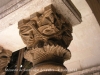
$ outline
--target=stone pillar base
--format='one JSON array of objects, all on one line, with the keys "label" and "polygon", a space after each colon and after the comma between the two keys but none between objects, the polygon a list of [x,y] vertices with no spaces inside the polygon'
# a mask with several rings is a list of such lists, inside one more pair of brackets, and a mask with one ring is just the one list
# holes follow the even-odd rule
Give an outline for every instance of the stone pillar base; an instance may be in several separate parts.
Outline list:
[{"label": "stone pillar base", "polygon": [[66,75],[67,74],[67,70],[65,66],[58,63],[52,62],[47,62],[43,63],[39,63],[38,65],[36,65],[32,68],[30,70],[29,74],[32,75]]}]

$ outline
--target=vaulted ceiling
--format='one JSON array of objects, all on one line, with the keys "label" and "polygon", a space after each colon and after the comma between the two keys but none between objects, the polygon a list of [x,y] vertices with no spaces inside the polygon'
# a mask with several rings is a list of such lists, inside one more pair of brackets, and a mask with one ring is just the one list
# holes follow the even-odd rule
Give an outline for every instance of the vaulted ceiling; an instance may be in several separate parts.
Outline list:
[{"label": "vaulted ceiling", "polygon": [[0,7],[4,6],[5,5],[11,1],[12,0],[0,0]]},{"label": "vaulted ceiling", "polygon": [[[69,48],[71,50],[72,56],[71,60],[65,62],[66,67],[70,70],[76,69],[80,70],[94,66],[100,65],[100,61],[98,57],[100,57],[100,27],[96,19],[89,6],[85,0],[71,0],[75,5],[81,14],[82,16],[82,23],[75,26],[73,26],[73,40],[70,45]],[[27,3],[27,4],[13,12],[1,19],[0,20],[0,45],[12,51],[15,51],[24,47],[25,47],[25,45],[19,35],[19,32],[17,24],[20,19],[25,18],[34,12],[39,11],[37,10],[44,9],[42,8],[50,3],[49,0],[33,0],[32,1]],[[6,2],[7,0],[0,0],[0,7],[6,4],[7,2]],[[44,4],[40,4],[43,2],[44,1]],[[11,0],[8,0],[8,3],[9,1]],[[36,3],[38,4],[35,4]],[[34,6],[35,5],[37,6]]]}]

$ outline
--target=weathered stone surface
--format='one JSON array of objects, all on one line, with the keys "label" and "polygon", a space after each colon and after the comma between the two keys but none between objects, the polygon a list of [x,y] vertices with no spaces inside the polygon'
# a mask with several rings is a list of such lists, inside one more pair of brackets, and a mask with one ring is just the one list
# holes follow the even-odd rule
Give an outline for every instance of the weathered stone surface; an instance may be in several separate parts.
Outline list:
[{"label": "weathered stone surface", "polygon": [[57,13],[55,8],[51,5],[47,7],[45,7],[45,11],[42,13],[35,13],[35,16],[34,14],[30,16],[30,19],[24,19],[20,21],[19,20],[18,27],[20,30],[19,32],[22,38],[22,39],[27,46],[28,47],[42,46],[47,43],[51,45],[55,45],[57,44],[63,46],[65,48],[67,48],[69,45],[72,39],[72,34],[71,36],[72,30],[72,25],[71,27],[70,23],[66,23],[66,22],[62,16],[58,13]]},{"label": "weathered stone surface", "polygon": [[[2,7],[0,9],[0,18],[2,18],[0,22],[0,31],[1,31],[6,28],[10,26],[11,25],[15,24],[15,22],[17,22],[21,19],[27,17],[31,14],[42,9],[46,6],[50,4],[56,5],[55,6],[60,12],[61,13],[64,15],[67,20],[69,20],[72,25],[75,25],[80,23],[79,19],[80,19],[82,18],[78,18],[81,16],[77,14],[80,14],[76,12],[78,11],[75,9],[75,5],[74,7],[73,4],[72,5],[70,1],[72,0],[35,0],[37,1],[33,0],[10,0],[10,2],[9,2]],[[2,1],[0,2],[1,4],[2,2]]]},{"label": "weathered stone surface", "polygon": [[[61,47],[57,45],[58,46],[54,46],[47,45],[47,46],[42,47],[44,48],[36,48],[34,49],[33,47],[33,49],[26,52],[25,51],[24,57],[25,59],[33,63],[33,68],[31,68],[29,73],[31,74],[29,75],[37,75],[37,74],[42,72],[44,74],[45,71],[47,75],[48,73],[46,72],[51,72],[48,74],[54,75],[59,72],[62,74],[63,72],[63,75],[66,75],[67,71],[68,70],[64,67],[66,66],[63,66],[63,62],[66,60],[69,60],[71,56],[71,55],[70,51],[67,50],[62,47]],[[55,74],[52,73],[53,71],[54,73]]]},{"label": "weathered stone surface", "polygon": [[45,63],[41,63],[30,69],[30,75],[66,75],[67,71],[66,67],[61,64],[53,62],[45,62],[47,63],[43,62]]},{"label": "weathered stone surface", "polygon": [[52,3],[59,13],[64,16],[65,20],[70,22],[72,26],[76,26],[74,25],[81,23],[82,21],[80,12],[79,12],[72,2],[72,0],[51,0],[52,2]]},{"label": "weathered stone surface", "polygon": [[12,52],[3,48],[0,46],[0,75],[5,75],[5,69],[10,61],[10,57],[12,54]]},{"label": "weathered stone surface", "polygon": [[71,55],[70,51],[65,49],[62,47],[58,45],[57,46],[51,45],[53,46],[48,45],[46,46],[45,46],[41,48],[34,48],[36,49],[33,48],[30,50],[26,52],[25,51],[24,58],[33,63],[33,65],[34,65],[44,62],[49,62],[50,61],[58,63],[62,63],[66,60],[69,60],[71,56]]},{"label": "weathered stone surface", "polygon": [[31,1],[32,0],[14,0],[10,1],[6,4],[1,7],[0,8],[0,19],[4,18],[6,16],[19,8],[27,3]]},{"label": "weathered stone surface", "polygon": [[[49,71],[50,73],[50,74],[54,74],[60,72],[61,74],[66,75],[66,72],[59,71],[58,69],[60,69],[60,68],[64,70],[65,67],[63,65],[64,61],[70,59],[71,55],[71,53],[67,48],[72,40],[72,25],[68,22],[66,22],[64,18],[61,14],[57,12],[55,8],[54,9],[53,5],[48,5],[50,6],[45,7],[43,12],[40,13],[40,12],[35,13],[30,16],[30,18],[21,20],[21,22],[20,20],[18,24],[19,32],[19,33],[24,43],[27,45],[28,51],[25,52],[24,57],[27,60],[33,63],[33,66],[32,70],[35,70],[35,68],[42,69],[42,68],[46,69],[50,69],[50,68],[54,69],[55,72],[53,73]],[[30,73],[30,75],[33,75],[33,74],[34,73],[34,74],[35,75],[40,74],[41,71],[37,72],[32,72],[31,74],[31,70]],[[58,63],[58,66],[54,65],[54,63]],[[46,72],[47,75],[48,73],[45,71],[41,73],[45,74],[44,73]],[[40,66],[40,67],[38,66],[39,64]],[[44,66],[42,65],[45,64]],[[57,69],[57,72],[56,71]]]}]

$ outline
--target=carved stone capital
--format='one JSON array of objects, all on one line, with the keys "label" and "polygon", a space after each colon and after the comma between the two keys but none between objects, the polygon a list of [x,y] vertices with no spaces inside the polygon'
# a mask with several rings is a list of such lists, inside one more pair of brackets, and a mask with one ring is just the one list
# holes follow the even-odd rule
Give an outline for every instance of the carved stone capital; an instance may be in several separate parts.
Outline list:
[{"label": "carved stone capital", "polygon": [[[55,72],[59,73],[57,72],[64,73],[64,75],[67,73],[67,69],[63,66],[63,62],[66,60],[70,59],[71,55],[70,51],[69,51],[58,45],[57,46],[51,45],[53,46],[48,45],[46,46],[45,46],[41,48],[36,48],[34,49],[33,47],[33,49],[26,52],[25,51],[24,57],[25,59],[31,62],[32,62],[34,67],[32,69],[31,67],[30,74],[31,75],[37,75],[37,73],[41,73],[49,71],[47,72],[53,72],[57,73]],[[50,74],[52,75],[52,73]]]},{"label": "carved stone capital", "polygon": [[64,61],[70,59],[71,55],[71,53],[67,48],[72,40],[72,34],[71,36],[72,31],[72,27],[70,23],[66,22],[62,15],[58,12],[56,12],[56,9],[51,5],[48,6],[44,8],[44,12],[41,13],[39,12],[36,13],[31,15],[29,19],[24,19],[20,21],[19,22],[18,24],[19,32],[22,38],[23,42],[27,45],[28,51],[25,52],[24,57],[27,60],[33,63],[33,68],[31,68],[31,70],[42,69],[54,69],[54,71],[48,71],[50,72],[44,71],[38,71],[36,72],[30,71],[30,75],[45,75],[50,73],[50,75],[55,74],[62,75],[66,75],[66,72],[58,71],[60,69],[65,70],[63,69],[67,69],[63,66]]},{"label": "carved stone capital", "polygon": [[28,47],[41,47],[45,45],[45,44],[54,45],[59,45],[65,48],[67,48],[69,45],[72,39],[72,34],[71,36],[72,31],[72,27],[69,22],[68,24],[63,17],[64,16],[60,15],[52,5],[50,5],[44,8],[44,12],[42,13],[38,13],[40,12],[35,13],[30,16],[30,19],[24,19],[20,21],[19,22],[18,24],[19,32],[21,36],[23,41],[27,46]]},{"label": "carved stone capital", "polygon": [[0,75],[5,75],[5,70],[7,66],[10,61],[10,56],[11,58],[12,52],[8,50],[7,50],[0,46]]},{"label": "carved stone capital", "polygon": [[63,64],[63,63],[65,60],[69,60],[71,56],[71,55],[70,51],[65,49],[62,47],[58,45],[57,46],[51,45],[53,46],[48,45],[46,46],[45,46],[41,48],[35,48],[34,50],[34,48],[31,50],[25,52],[24,57],[24,58],[33,63],[33,65],[36,65],[43,62],[52,62],[50,61],[58,63]]}]

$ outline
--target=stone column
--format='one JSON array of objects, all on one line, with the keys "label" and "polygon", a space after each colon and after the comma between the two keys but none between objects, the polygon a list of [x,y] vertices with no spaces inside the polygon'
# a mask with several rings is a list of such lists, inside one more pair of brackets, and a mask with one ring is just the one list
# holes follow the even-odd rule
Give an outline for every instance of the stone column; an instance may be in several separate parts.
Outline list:
[{"label": "stone column", "polygon": [[42,13],[38,12],[31,15],[29,19],[24,19],[19,21],[18,26],[20,35],[23,41],[27,46],[27,50],[24,54],[24,58],[29,61],[33,63],[33,67],[29,70],[30,75],[66,75],[67,71],[67,68],[63,65],[64,61],[69,60],[71,57],[71,53],[67,48],[72,40],[72,34],[71,36],[72,30],[72,25],[66,21],[65,20],[62,15],[58,12],[56,10],[53,6],[54,5],[50,5],[46,7],[45,7],[43,12]]}]

